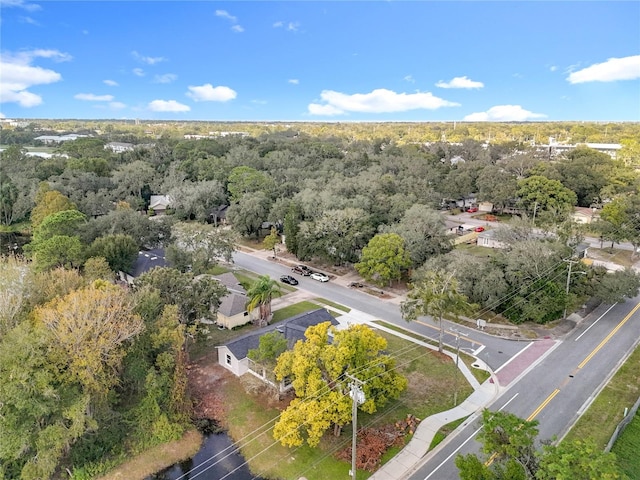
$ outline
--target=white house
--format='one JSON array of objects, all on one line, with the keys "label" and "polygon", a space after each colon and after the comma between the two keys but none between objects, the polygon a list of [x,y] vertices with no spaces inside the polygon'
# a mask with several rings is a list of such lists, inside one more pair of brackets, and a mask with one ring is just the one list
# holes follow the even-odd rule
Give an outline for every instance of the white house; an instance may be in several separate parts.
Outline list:
[{"label": "white house", "polygon": [[[275,330],[280,331],[288,341],[288,348],[292,348],[298,340],[304,340],[304,334],[308,327],[329,321],[334,325],[338,325],[337,321],[332,317],[326,309],[322,308],[316,310],[305,312],[282,322],[265,327],[240,337],[222,346],[216,347],[218,355],[218,363],[230,371],[235,375],[239,376],[249,373],[273,385],[263,368],[257,368],[250,360],[247,355],[250,350],[258,348],[260,337]],[[279,385],[280,390],[285,390],[287,385]]]},{"label": "white house", "polygon": [[492,248],[503,249],[508,247],[508,245],[500,241],[495,238],[497,230],[486,230],[478,234],[477,239],[477,245],[488,248]]},{"label": "white house", "polygon": [[228,289],[229,293],[221,299],[221,303],[218,309],[216,322],[218,326],[230,329],[247,324],[253,320],[252,312],[248,312],[246,306],[249,300],[243,287],[232,273],[225,273],[214,277]]},{"label": "white house", "polygon": [[165,215],[167,208],[171,207],[172,199],[167,195],[151,195],[150,198],[149,210],[152,210],[155,215]]},{"label": "white house", "polygon": [[596,208],[580,207],[575,207],[572,216],[573,220],[581,224],[590,224],[595,220],[599,218],[599,212]]},{"label": "white house", "polygon": [[121,153],[129,151],[131,151],[134,149],[134,145],[130,143],[120,142],[108,142],[103,148],[108,149],[115,153]]}]

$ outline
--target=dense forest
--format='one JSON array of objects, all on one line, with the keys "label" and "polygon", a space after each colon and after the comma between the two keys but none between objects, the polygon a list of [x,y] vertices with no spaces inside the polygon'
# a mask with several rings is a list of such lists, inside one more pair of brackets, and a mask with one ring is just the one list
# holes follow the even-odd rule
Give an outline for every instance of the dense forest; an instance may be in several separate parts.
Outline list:
[{"label": "dense forest", "polygon": [[[151,125],[111,121],[37,121],[27,127],[1,130],[0,219],[5,231],[23,235],[24,251],[17,237],[3,233],[2,257],[0,277],[0,432],[0,478],[46,479],[69,469],[75,479],[88,478],[125,455],[180,436],[192,421],[185,374],[190,345],[203,333],[197,320],[213,315],[226,289],[205,276],[221,257],[230,258],[236,234],[261,239],[272,225],[285,236],[287,249],[300,259],[357,267],[367,279],[383,284],[402,278],[418,282],[433,270],[450,270],[457,278],[461,292],[486,315],[501,315],[514,322],[547,322],[559,318],[563,310],[590,297],[612,302],[637,290],[638,277],[629,270],[614,274],[576,264],[570,286],[565,291],[567,260],[587,232],[570,217],[575,206],[600,210],[600,220],[587,231],[612,244],[624,241],[640,247],[640,124],[526,124],[216,124],[201,122]],[[464,204],[491,203],[496,212],[517,211],[520,217],[499,229],[499,239],[509,247],[482,257],[455,249],[441,210],[460,200]],[[130,290],[114,286],[115,273],[131,271],[139,250],[164,246],[171,267],[144,274]],[[582,146],[556,157],[535,146],[551,138],[568,143],[615,142],[623,145],[616,158]],[[50,146],[51,158],[27,155],[27,148],[44,146],[36,137],[73,132],[88,136]],[[156,216],[149,209],[151,195],[166,195],[171,201],[166,215]],[[233,230],[212,225],[212,214],[228,204],[226,219]],[[382,271],[374,266],[392,249],[401,260]],[[130,151],[115,153],[104,147],[110,142],[133,143]]]}]

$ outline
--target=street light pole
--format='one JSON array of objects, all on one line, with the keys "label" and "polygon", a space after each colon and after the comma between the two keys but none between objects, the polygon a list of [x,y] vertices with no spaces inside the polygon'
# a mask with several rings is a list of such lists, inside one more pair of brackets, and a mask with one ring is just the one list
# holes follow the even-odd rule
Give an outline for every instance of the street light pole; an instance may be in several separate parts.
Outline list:
[{"label": "street light pole", "polygon": [[[579,261],[568,259],[563,261],[568,262],[569,266],[568,271],[566,285],[566,291],[567,301],[568,299],[570,283],[570,277],[572,273],[572,266],[575,263],[579,263],[577,262]],[[567,305],[565,301],[565,306],[563,316],[563,320],[566,320],[567,316]],[[586,272],[573,272],[573,273],[577,273],[586,274]]]}]

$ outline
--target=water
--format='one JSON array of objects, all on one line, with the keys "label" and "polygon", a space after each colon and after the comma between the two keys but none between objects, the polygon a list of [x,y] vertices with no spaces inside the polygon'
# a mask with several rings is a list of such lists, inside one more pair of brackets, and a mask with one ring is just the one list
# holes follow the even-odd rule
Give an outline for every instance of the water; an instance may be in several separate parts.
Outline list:
[{"label": "water", "polygon": [[250,473],[248,467],[244,464],[245,460],[236,448],[229,436],[225,433],[218,433],[206,435],[202,447],[192,458],[176,464],[145,479],[146,480],[191,480],[195,479],[202,480],[262,480]]}]

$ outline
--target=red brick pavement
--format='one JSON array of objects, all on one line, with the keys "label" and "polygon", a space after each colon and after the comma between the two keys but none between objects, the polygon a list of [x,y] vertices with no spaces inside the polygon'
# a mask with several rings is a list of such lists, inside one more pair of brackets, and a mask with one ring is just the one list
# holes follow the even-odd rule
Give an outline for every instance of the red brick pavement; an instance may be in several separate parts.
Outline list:
[{"label": "red brick pavement", "polygon": [[556,344],[556,341],[551,339],[546,339],[533,342],[516,356],[512,358],[509,362],[501,367],[496,374],[498,381],[501,386],[506,386],[515,379],[522,373],[532,364]]}]

